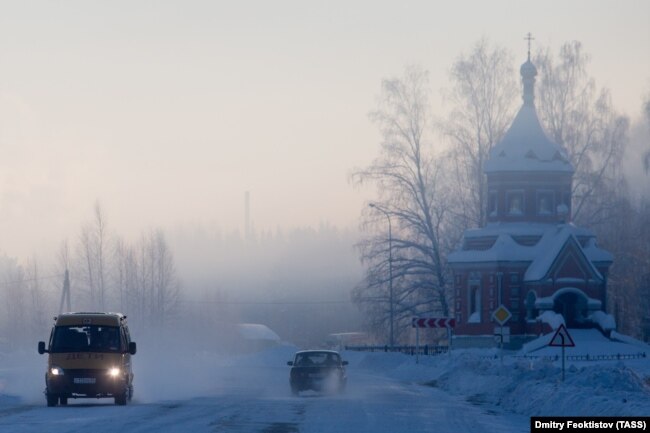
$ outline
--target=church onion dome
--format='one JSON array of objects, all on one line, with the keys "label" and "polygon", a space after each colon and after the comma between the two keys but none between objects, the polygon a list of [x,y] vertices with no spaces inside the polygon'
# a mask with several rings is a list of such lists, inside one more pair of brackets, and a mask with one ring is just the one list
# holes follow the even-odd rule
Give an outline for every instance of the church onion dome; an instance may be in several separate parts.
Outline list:
[{"label": "church onion dome", "polygon": [[532,63],[529,58],[525,63],[522,64],[520,69],[520,73],[522,76],[522,78],[527,78],[531,77],[534,78],[537,74],[537,70],[533,63]]},{"label": "church onion dome", "polygon": [[523,104],[502,140],[493,147],[484,168],[484,173],[529,171],[560,172],[573,173],[574,170],[563,148],[549,139],[539,122],[534,103],[534,84],[537,70],[529,58],[521,67],[520,71],[523,84]]}]

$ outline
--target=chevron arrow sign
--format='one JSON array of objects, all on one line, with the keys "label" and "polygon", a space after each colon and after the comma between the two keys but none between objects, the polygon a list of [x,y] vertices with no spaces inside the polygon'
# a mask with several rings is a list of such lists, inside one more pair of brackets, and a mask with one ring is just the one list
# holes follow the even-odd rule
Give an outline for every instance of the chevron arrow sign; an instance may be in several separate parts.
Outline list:
[{"label": "chevron arrow sign", "polygon": [[412,327],[417,328],[451,328],[455,327],[455,318],[424,318],[414,317],[412,320]]}]

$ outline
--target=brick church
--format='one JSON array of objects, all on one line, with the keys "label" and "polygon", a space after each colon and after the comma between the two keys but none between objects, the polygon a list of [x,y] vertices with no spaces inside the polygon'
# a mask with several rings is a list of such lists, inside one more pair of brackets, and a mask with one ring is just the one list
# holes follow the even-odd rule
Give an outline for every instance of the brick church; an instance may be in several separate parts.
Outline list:
[{"label": "brick church", "polygon": [[520,70],[523,83],[523,104],[501,142],[494,146],[484,167],[487,178],[487,223],[484,227],[466,230],[460,248],[449,255],[448,260],[454,272],[455,345],[494,345],[495,322],[491,315],[502,304],[512,313],[506,325],[509,329],[511,345],[515,347],[545,331],[553,329],[562,318],[569,328],[600,326],[613,322],[606,315],[607,302],[606,291],[608,270],[613,260],[613,255],[597,246],[595,236],[589,229],[578,227],[571,222],[571,194],[574,169],[563,148],[549,139],[539,122],[534,103],[534,88],[537,71],[529,57]]}]

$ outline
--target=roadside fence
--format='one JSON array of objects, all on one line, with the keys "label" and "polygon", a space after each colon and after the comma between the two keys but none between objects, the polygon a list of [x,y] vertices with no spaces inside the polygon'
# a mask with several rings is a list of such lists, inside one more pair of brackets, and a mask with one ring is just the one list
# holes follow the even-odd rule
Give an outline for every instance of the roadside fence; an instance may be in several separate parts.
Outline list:
[{"label": "roadside fence", "polygon": [[[632,354],[620,354],[592,355],[588,354],[584,355],[568,355],[564,357],[568,361],[613,361],[643,359],[648,357],[645,351]],[[384,352],[401,353],[413,356],[418,355],[418,350],[417,346],[406,345],[389,347],[389,345],[384,345],[380,346],[345,346],[345,350],[349,351],[372,352]],[[446,346],[436,346],[424,345],[419,347],[419,356],[434,356],[448,353],[450,347]],[[519,359],[556,361],[562,360],[560,355],[549,356],[531,355],[520,355],[506,354],[505,357]],[[498,359],[500,355],[496,354],[489,356],[481,356],[482,359]]]},{"label": "roadside fence", "polygon": [[[643,359],[647,357],[645,351],[633,354],[618,354],[596,355],[566,355],[565,358],[568,361],[613,361],[626,360]],[[512,357],[520,359],[543,360],[556,361],[561,359],[561,355],[549,356],[521,355],[511,355]]]},{"label": "roadside fence", "polygon": [[450,347],[446,346],[425,345],[419,346],[419,351],[417,346],[408,345],[396,346],[382,345],[384,346],[345,346],[345,350],[351,351],[372,352],[386,352],[401,353],[413,356],[417,354],[424,356],[433,356],[447,353]]}]

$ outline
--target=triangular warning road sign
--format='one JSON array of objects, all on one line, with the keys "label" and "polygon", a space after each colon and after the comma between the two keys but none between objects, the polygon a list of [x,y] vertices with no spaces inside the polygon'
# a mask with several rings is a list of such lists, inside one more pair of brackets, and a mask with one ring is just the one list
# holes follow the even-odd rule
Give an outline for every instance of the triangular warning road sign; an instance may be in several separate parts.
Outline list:
[{"label": "triangular warning road sign", "polygon": [[548,345],[558,347],[575,347],[575,344],[563,323],[557,330]]}]

